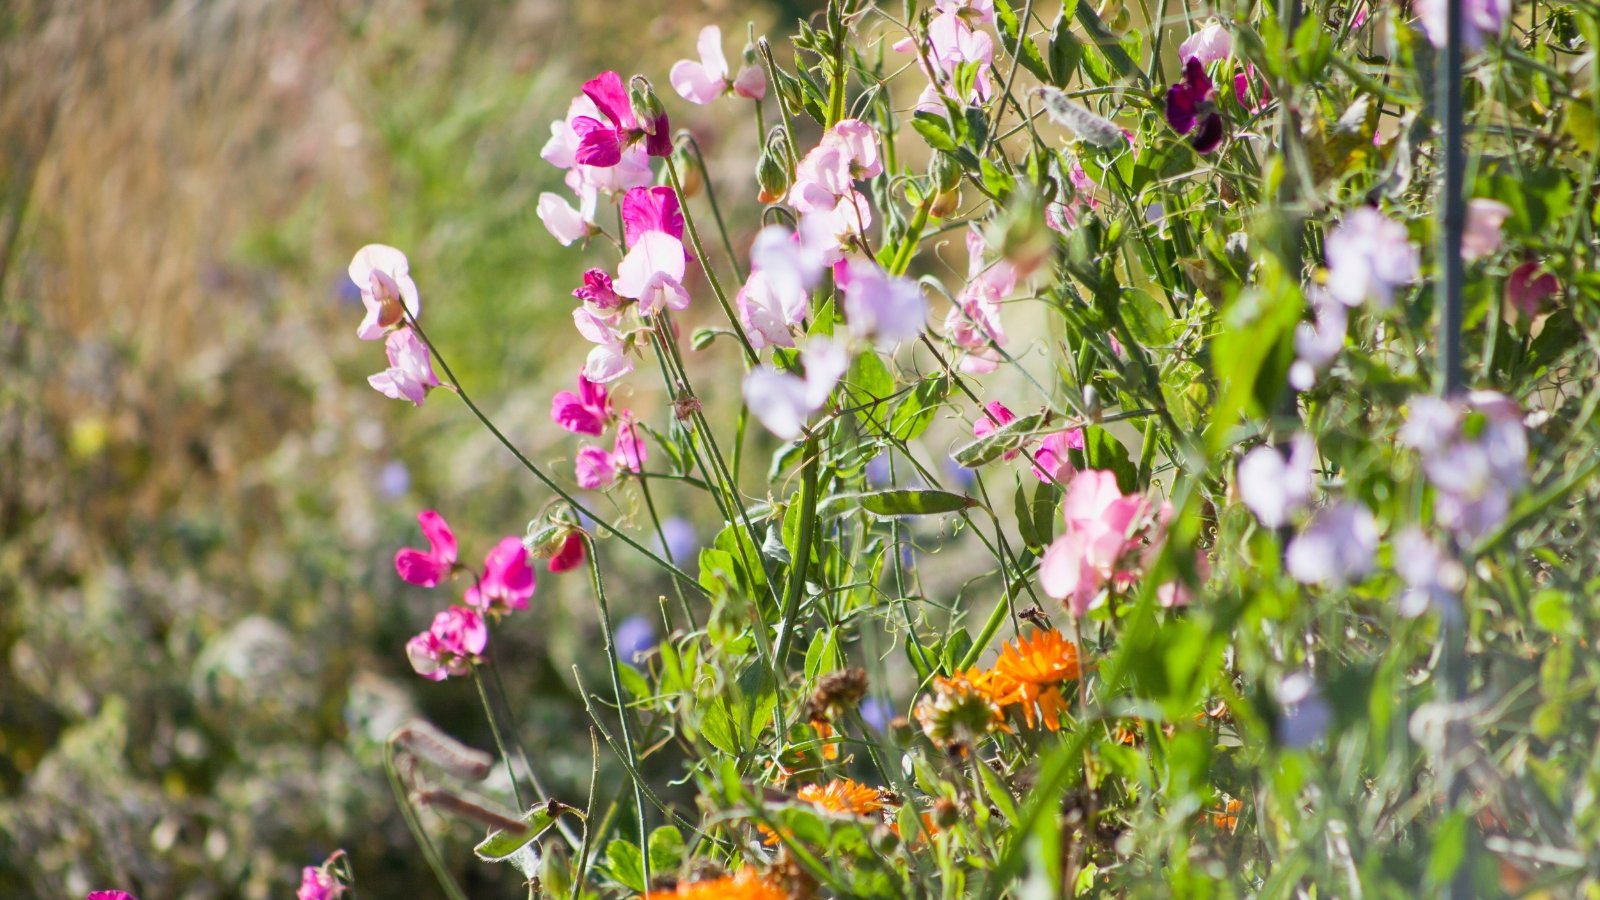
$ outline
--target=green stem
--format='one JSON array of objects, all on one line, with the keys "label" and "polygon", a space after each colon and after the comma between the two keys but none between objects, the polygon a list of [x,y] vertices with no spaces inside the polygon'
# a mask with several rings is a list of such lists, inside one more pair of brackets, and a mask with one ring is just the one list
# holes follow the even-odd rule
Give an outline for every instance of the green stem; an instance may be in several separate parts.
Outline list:
[{"label": "green stem", "polygon": [[497,749],[501,756],[505,766],[519,815],[526,811],[527,807],[518,788],[512,760],[507,748],[480,672],[476,666],[472,670],[472,679],[483,707]]},{"label": "green stem", "polygon": [[[639,774],[639,769],[630,720],[630,712],[620,680],[620,663],[615,644],[614,635],[595,546],[592,539],[585,535],[584,540],[587,545],[590,572],[597,606],[603,628],[605,649],[609,663],[609,673],[617,704],[623,747],[630,769],[634,774],[634,790],[638,816],[639,839],[641,847],[649,837],[648,811]],[[648,855],[642,861],[644,882],[648,886],[651,882]]]},{"label": "green stem", "polygon": [[667,173],[674,189],[678,194],[687,232],[694,252],[700,263],[715,296],[744,350],[749,364],[753,366],[758,363],[759,357],[748,337],[734,309],[730,303],[708,258],[693,217],[688,212],[681,181],[676,165],[670,156],[665,159]]},{"label": "green stem", "polygon": [[780,618],[780,631],[774,651],[774,665],[782,668],[797,625],[796,621],[800,599],[803,593],[816,517],[819,450],[815,437],[807,441],[802,472],[801,512],[795,557],[791,565],[788,588]]}]

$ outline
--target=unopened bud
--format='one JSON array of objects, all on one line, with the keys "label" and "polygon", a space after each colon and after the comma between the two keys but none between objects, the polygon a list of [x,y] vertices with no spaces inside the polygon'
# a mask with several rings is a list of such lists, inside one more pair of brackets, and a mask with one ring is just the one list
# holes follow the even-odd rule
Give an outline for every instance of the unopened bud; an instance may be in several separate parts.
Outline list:
[{"label": "unopened bud", "polygon": [[788,157],[781,130],[775,129],[773,134],[768,140],[759,158],[756,173],[760,191],[759,198],[762,203],[770,204],[778,202],[787,194],[793,175],[788,162]]},{"label": "unopened bud", "polygon": [[643,131],[648,135],[655,135],[659,126],[666,122],[666,112],[649,81],[641,76],[635,76],[630,82],[629,98],[631,108]]},{"label": "unopened bud", "polygon": [[929,209],[930,216],[941,219],[946,218],[959,208],[961,200],[961,193],[958,187],[936,195]]},{"label": "unopened bud", "polygon": [[705,183],[699,165],[695,164],[686,149],[680,149],[674,153],[676,164],[681,175],[681,198],[685,199],[697,195]]},{"label": "unopened bud", "polygon": [[1083,392],[1083,407],[1085,416],[1091,424],[1100,422],[1103,410],[1101,398],[1096,388],[1092,385],[1085,385]]}]

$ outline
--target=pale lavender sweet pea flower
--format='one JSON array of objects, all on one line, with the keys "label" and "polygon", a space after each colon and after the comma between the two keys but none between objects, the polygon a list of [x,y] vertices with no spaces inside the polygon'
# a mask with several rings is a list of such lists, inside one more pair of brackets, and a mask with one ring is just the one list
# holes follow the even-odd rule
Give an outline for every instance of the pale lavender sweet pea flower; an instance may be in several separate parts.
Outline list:
[{"label": "pale lavender sweet pea flower", "polygon": [[1344,347],[1348,326],[1348,315],[1346,307],[1332,298],[1326,291],[1318,289],[1307,295],[1313,310],[1313,322],[1302,322],[1297,326],[1294,342],[1297,359],[1290,367],[1288,379],[1294,389],[1304,391],[1314,387],[1321,372],[1328,368]]},{"label": "pale lavender sweet pea flower", "polygon": [[1425,396],[1412,399],[1408,419],[1400,434],[1401,442],[1418,451],[1429,482],[1435,489],[1435,520],[1462,540],[1477,541],[1498,527],[1509,514],[1513,494],[1526,483],[1528,443],[1519,408],[1508,396],[1490,391],[1475,391],[1456,401]]},{"label": "pale lavender sweet pea flower", "polygon": [[768,364],[749,371],[744,381],[743,394],[746,405],[770,432],[788,441],[800,437],[810,416],[822,407],[849,365],[849,355],[843,346],[826,337],[814,337],[800,353],[805,372],[804,377],[778,371]]},{"label": "pale lavender sweet pea flower", "polygon": [[659,535],[654,543],[657,550],[664,553],[670,561],[681,567],[694,559],[700,547],[700,539],[697,531],[692,522],[680,516],[671,516],[661,521],[661,528],[665,541]]},{"label": "pale lavender sweet pea flower", "polygon": [[852,331],[861,336],[874,340],[880,348],[891,348],[898,342],[918,337],[925,328],[928,309],[920,284],[907,278],[891,275],[879,266],[865,259],[853,259],[848,264],[848,276],[842,287],[844,295],[843,306]]},{"label": "pale lavender sweet pea flower", "polygon": [[886,733],[890,723],[895,716],[895,711],[891,704],[882,698],[870,696],[863,700],[859,708],[860,715],[865,723],[876,732],[880,734]]},{"label": "pale lavender sweet pea flower", "polygon": [[1314,486],[1315,447],[1310,437],[1302,432],[1292,439],[1287,457],[1276,448],[1264,445],[1254,449],[1243,458],[1238,466],[1237,483],[1241,499],[1265,527],[1276,528],[1288,523],[1292,517],[1309,503]]},{"label": "pale lavender sweet pea flower", "polygon": [[1197,59],[1204,66],[1229,56],[1231,52],[1231,35],[1223,25],[1217,22],[1212,22],[1191,35],[1181,43],[1178,49],[1179,60]]},{"label": "pale lavender sweet pea flower", "polygon": [[[1464,0],[1462,29],[1465,49],[1470,52],[1480,49],[1487,40],[1498,37],[1511,13],[1511,0]],[[1415,0],[1414,9],[1429,40],[1436,47],[1443,47],[1447,44],[1448,0]]]},{"label": "pale lavender sweet pea flower", "polygon": [[385,347],[389,366],[385,371],[368,377],[369,385],[387,397],[407,400],[421,407],[429,391],[440,385],[431,364],[431,354],[412,328],[404,328],[388,334]]},{"label": "pale lavender sweet pea flower", "polygon": [[366,315],[358,327],[358,339],[374,340],[382,337],[392,329],[402,325],[407,313],[413,318],[420,317],[420,297],[415,283],[409,274],[409,263],[404,253],[393,247],[380,244],[369,244],[357,251],[347,269],[351,282],[359,288]]},{"label": "pale lavender sweet pea flower", "polygon": [[1289,574],[1303,584],[1338,586],[1358,581],[1372,571],[1379,538],[1378,525],[1371,512],[1361,503],[1344,499],[1318,511],[1304,530],[1290,542],[1287,552],[1286,561]]},{"label": "pale lavender sweet pea flower", "polygon": [[1334,298],[1352,308],[1370,300],[1383,310],[1392,306],[1396,289],[1415,282],[1420,274],[1419,250],[1410,241],[1405,226],[1386,217],[1378,210],[1368,207],[1360,207],[1351,211],[1327,236],[1325,246],[1328,270],[1328,291]]},{"label": "pale lavender sweet pea flower", "polygon": [[1453,615],[1459,610],[1458,598],[1466,579],[1462,565],[1419,529],[1414,527],[1401,531],[1393,540],[1395,569],[1407,586],[1398,603],[1398,610],[1403,617],[1414,618],[1433,608],[1448,616]]},{"label": "pale lavender sweet pea flower", "polygon": [[1325,736],[1332,722],[1332,711],[1313,678],[1308,673],[1296,672],[1284,677],[1274,693],[1282,711],[1275,725],[1275,733],[1280,743],[1289,748],[1300,749],[1310,746]]}]

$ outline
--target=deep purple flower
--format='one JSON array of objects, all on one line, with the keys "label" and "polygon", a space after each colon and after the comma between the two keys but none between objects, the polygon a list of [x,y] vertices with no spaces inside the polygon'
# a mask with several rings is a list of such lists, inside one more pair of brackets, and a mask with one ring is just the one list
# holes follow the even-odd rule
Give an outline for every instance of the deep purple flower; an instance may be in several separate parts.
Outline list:
[{"label": "deep purple flower", "polygon": [[605,71],[583,85],[583,91],[609,121],[603,122],[588,116],[577,117],[570,123],[580,142],[575,154],[577,163],[604,168],[617,165],[622,159],[622,149],[642,139],[648,155],[663,157],[671,154],[670,126],[664,114],[652,122],[640,123],[632,108],[627,90],[616,71]]},{"label": "deep purple flower", "polygon": [[1224,124],[1214,102],[1214,86],[1203,65],[1197,58],[1192,57],[1186,61],[1182,80],[1170,86],[1166,97],[1165,116],[1170,126],[1179,134],[1188,135],[1191,144],[1198,153],[1207,154],[1217,149],[1224,135]]},{"label": "deep purple flower", "polygon": [[582,286],[572,292],[574,297],[585,303],[593,305],[597,310],[608,311],[622,306],[622,301],[615,292],[610,275],[602,269],[592,268],[585,272]]}]

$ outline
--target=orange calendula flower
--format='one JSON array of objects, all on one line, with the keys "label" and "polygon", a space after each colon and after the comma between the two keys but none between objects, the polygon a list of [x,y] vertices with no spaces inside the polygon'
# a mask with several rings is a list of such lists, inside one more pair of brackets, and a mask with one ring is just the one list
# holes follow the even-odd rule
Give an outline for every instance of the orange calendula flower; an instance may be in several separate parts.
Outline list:
[{"label": "orange calendula flower", "polygon": [[1062,715],[1068,710],[1068,701],[1058,688],[1062,682],[1078,678],[1081,673],[1076,646],[1054,630],[1038,630],[1012,644],[1005,644],[993,670],[993,679],[1003,687],[1006,695],[1001,705],[1021,705],[1027,727],[1034,727],[1037,722],[1052,731],[1059,730]]},{"label": "orange calendula flower", "polygon": [[836,760],[839,755],[839,748],[837,743],[832,740],[838,733],[827,719],[818,718],[811,721],[810,725],[816,732],[821,743],[820,750],[822,757],[826,760]]},{"label": "orange calendula flower", "polygon": [[812,804],[825,811],[866,816],[878,813],[884,808],[881,791],[848,779],[835,779],[824,785],[808,785],[800,788],[797,794],[798,798]]},{"label": "orange calendula flower", "polygon": [[640,900],[664,900],[668,898],[691,898],[695,900],[788,900],[786,892],[767,881],[751,869],[743,869],[732,876],[690,883],[681,883],[671,892],[658,891],[645,894]]},{"label": "orange calendula flower", "polygon": [[1242,801],[1236,798],[1228,798],[1221,809],[1212,811],[1208,816],[1210,823],[1215,827],[1226,830],[1231,833],[1236,830],[1239,820],[1239,814],[1242,809]]}]

